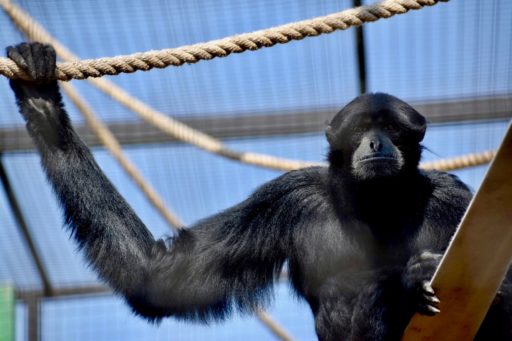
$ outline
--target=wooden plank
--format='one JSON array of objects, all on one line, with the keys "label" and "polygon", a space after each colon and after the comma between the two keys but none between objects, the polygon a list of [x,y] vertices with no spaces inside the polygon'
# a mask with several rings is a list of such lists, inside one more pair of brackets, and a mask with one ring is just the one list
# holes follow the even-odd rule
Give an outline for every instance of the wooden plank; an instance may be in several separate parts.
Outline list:
[{"label": "wooden plank", "polygon": [[432,280],[432,286],[440,300],[440,313],[433,317],[415,314],[402,339],[407,341],[426,340],[472,340],[483,320],[508,269],[512,259],[512,124],[508,130],[496,156],[490,166],[482,184],[472,201]]}]

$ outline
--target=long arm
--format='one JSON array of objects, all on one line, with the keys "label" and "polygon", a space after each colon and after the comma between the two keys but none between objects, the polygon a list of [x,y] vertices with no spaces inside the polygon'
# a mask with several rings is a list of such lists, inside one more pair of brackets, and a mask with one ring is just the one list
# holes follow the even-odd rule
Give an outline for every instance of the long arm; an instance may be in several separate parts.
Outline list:
[{"label": "long arm", "polygon": [[55,70],[55,53],[50,46],[34,43],[8,48],[8,55],[34,78],[35,82],[11,81],[20,111],[27,122],[27,127],[41,155],[42,164],[64,211],[67,224],[92,266],[107,283],[125,297],[136,313],[151,319],[172,315],[187,318],[205,319],[222,317],[234,307],[250,311],[265,297],[286,258],[286,251],[290,246],[289,229],[301,211],[298,203],[290,205],[293,189],[289,186],[295,177],[301,178],[301,172],[290,173],[266,185],[241,204],[200,222],[188,230],[181,231],[177,236],[166,241],[155,241],[151,234],[99,168],[90,152],[74,131],[64,109],[56,81],[51,80]]}]

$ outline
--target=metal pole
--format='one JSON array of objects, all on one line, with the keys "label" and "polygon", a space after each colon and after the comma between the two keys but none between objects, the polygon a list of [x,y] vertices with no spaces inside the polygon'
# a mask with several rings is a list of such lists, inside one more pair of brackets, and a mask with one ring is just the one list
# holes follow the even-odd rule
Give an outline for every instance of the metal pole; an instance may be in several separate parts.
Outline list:
[{"label": "metal pole", "polygon": [[[367,92],[366,66],[366,62],[364,42],[364,34],[363,27],[362,25],[355,28],[356,39],[356,43],[357,59],[358,67],[359,91],[361,95]],[[353,0],[354,7],[358,7],[362,5],[362,0]]]}]

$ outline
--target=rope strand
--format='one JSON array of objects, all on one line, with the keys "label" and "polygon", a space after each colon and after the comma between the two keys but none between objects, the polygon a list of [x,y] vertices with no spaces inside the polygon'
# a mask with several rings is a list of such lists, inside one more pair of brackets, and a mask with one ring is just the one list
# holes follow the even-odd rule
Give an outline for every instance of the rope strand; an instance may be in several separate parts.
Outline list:
[{"label": "rope strand", "polygon": [[[109,75],[116,75],[120,73],[131,73],[141,70],[145,71],[155,68],[164,68],[168,66],[180,66],[184,64],[190,64],[219,57],[225,57],[233,53],[241,53],[245,51],[254,51],[277,44],[283,44],[293,41],[325,34],[385,18],[389,18],[395,15],[406,13],[410,10],[417,10],[427,6],[432,6],[441,1],[445,2],[449,0],[386,0],[378,3],[345,10],[337,13],[283,25],[250,33],[246,33],[208,42],[156,51],[148,51],[129,55],[60,63],[57,68],[56,79],[64,81]],[[0,58],[0,74],[10,78],[16,78],[31,79],[17,65],[7,58]],[[0,4],[11,16],[19,10],[8,0],[0,0]],[[37,26],[28,24],[23,30],[38,30]],[[35,39],[38,40],[49,41],[45,39]]]}]

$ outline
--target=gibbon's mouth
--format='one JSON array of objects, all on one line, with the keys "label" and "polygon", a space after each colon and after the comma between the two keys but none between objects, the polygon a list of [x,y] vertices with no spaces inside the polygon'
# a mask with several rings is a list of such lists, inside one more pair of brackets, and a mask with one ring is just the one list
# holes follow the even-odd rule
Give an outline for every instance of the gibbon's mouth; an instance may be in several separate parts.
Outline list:
[{"label": "gibbon's mouth", "polygon": [[357,159],[357,163],[373,162],[390,161],[396,161],[396,158],[392,156],[386,155],[380,155],[378,156],[366,156],[358,160]]}]

